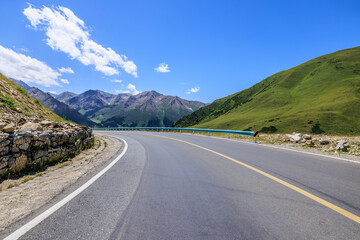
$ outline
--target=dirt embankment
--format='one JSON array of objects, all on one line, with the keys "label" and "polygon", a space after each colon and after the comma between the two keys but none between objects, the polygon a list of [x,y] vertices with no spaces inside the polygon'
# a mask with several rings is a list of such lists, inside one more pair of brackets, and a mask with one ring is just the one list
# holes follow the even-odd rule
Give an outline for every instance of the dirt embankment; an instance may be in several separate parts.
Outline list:
[{"label": "dirt embankment", "polygon": [[0,232],[13,223],[28,215],[48,202],[70,185],[74,183],[81,177],[95,170],[101,166],[115,154],[121,147],[122,143],[118,140],[114,138],[105,136],[96,136],[95,144],[93,148],[85,150],[71,160],[49,167],[44,171],[24,176],[18,179],[11,179],[3,181],[0,185]]}]

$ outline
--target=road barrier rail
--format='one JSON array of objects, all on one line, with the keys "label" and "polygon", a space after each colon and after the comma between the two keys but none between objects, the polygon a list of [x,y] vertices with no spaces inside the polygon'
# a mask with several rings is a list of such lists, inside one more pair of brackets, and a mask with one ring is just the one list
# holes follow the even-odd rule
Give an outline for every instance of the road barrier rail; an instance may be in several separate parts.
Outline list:
[{"label": "road barrier rail", "polygon": [[93,128],[93,130],[102,130],[123,131],[137,131],[141,130],[150,131],[178,131],[181,133],[182,131],[187,132],[194,132],[192,133],[199,132],[207,132],[208,134],[213,133],[219,133],[228,134],[228,138],[230,138],[230,134],[239,135],[252,136],[256,138],[258,136],[258,132],[250,131],[227,130],[217,129],[208,129],[190,128],[186,128],[166,127],[108,127],[106,128]]}]

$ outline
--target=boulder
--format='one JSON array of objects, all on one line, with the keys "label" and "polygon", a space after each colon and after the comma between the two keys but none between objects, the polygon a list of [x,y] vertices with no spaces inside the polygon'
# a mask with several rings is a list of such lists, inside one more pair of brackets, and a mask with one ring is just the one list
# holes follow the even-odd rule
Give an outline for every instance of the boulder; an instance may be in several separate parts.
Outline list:
[{"label": "boulder", "polygon": [[3,129],[1,130],[6,133],[10,133],[14,132],[15,128],[14,124],[10,123],[6,125],[5,125]]},{"label": "boulder", "polygon": [[320,139],[319,141],[320,145],[327,145],[331,142],[329,140],[325,139]]},{"label": "boulder", "polygon": [[296,143],[301,141],[302,139],[302,135],[299,133],[293,133],[293,134],[289,136],[291,142],[295,142]]},{"label": "boulder", "polygon": [[312,139],[311,135],[307,134],[304,134],[303,137],[305,140],[309,140]]},{"label": "boulder", "polygon": [[42,124],[30,122],[28,122],[24,124],[20,127],[20,131],[43,131],[43,129],[41,125]]},{"label": "boulder", "polygon": [[339,141],[337,144],[336,149],[341,151],[345,152],[347,151],[349,146],[350,146],[348,142],[346,141]]}]

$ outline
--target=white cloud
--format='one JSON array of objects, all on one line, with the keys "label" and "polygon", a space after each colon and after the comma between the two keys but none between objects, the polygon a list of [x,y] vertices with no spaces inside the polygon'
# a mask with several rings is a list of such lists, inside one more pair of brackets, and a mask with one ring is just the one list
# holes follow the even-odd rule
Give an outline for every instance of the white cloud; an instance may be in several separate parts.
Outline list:
[{"label": "white cloud", "polygon": [[200,87],[198,86],[193,88],[187,89],[189,90],[185,93],[187,94],[196,93],[200,90]]},{"label": "white cloud", "polygon": [[140,93],[136,88],[135,85],[134,85],[130,83],[129,83],[127,87],[127,89],[129,89],[131,93],[131,94],[136,95]]},{"label": "white cloud", "polygon": [[70,9],[60,6],[56,8],[54,7],[50,8],[43,6],[43,8],[35,9],[30,4],[28,8],[24,9],[23,13],[28,19],[33,27],[46,32],[47,39],[46,40],[47,44],[54,50],[58,50],[68,54],[73,59],[77,59],[85,65],[94,65],[96,70],[108,75],[112,75],[119,74],[118,67],[120,67],[126,72],[137,78],[137,67],[133,61],[129,61],[126,56],[118,54],[110,48],[105,48],[99,44],[90,39],[90,35],[83,20],[79,19]]},{"label": "white cloud", "polygon": [[120,83],[122,83],[122,80],[116,79],[112,80],[111,81],[111,82]]},{"label": "white cloud", "polygon": [[130,91],[128,90],[115,90],[115,92],[120,94],[121,93],[130,93]]},{"label": "white cloud", "polygon": [[49,91],[49,93],[54,94],[58,94],[54,91]]},{"label": "white cloud", "polygon": [[17,80],[21,80],[27,83],[32,82],[47,87],[55,85],[55,86],[59,86],[59,83],[56,81],[61,74],[53,69],[43,62],[31,57],[14,51],[10,49],[4,47],[0,45],[0,72],[6,76]]},{"label": "white cloud", "polygon": [[30,51],[26,48],[20,48],[19,50],[23,52],[27,52],[26,53]]},{"label": "white cloud", "polygon": [[65,84],[69,84],[69,81],[66,79],[61,79],[59,80]]},{"label": "white cloud", "polygon": [[129,93],[133,95],[136,95],[140,93],[141,92],[137,90],[135,86],[136,85],[134,85],[130,83],[129,83],[127,87],[126,86],[127,90],[115,90],[116,93]]},{"label": "white cloud", "polygon": [[155,71],[164,73],[169,72],[170,72],[170,70],[168,64],[167,65],[164,61],[162,64],[161,62],[157,68],[154,68]]},{"label": "white cloud", "polygon": [[59,72],[64,73],[74,74],[74,72],[69,66],[68,68],[62,67],[63,68],[58,68]]}]

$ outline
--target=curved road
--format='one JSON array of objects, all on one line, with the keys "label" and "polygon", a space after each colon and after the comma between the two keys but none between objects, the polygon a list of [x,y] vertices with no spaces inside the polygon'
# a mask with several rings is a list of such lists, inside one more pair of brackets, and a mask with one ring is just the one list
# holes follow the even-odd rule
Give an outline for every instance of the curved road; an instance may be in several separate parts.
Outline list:
[{"label": "curved road", "polygon": [[[353,163],[325,157],[295,152],[253,144],[188,134],[139,132],[95,132],[123,138],[127,143],[128,148],[124,156],[100,178],[69,202],[23,235],[20,239],[360,239],[360,163]],[[51,203],[8,229],[2,234],[6,236],[50,207],[89,179],[85,179],[67,190]]]}]

